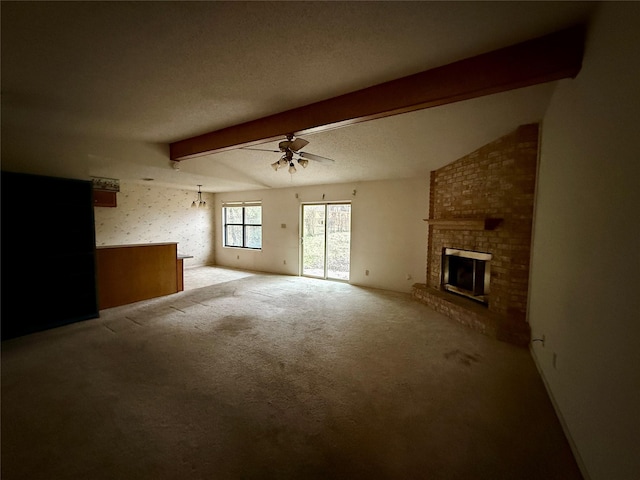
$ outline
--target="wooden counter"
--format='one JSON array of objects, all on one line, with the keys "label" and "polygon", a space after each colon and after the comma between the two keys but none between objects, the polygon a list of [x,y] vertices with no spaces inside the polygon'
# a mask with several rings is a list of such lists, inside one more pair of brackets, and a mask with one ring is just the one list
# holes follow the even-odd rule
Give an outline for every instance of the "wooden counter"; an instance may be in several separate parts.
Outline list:
[{"label": "wooden counter", "polygon": [[154,244],[123,245],[117,246],[104,246],[96,248],[97,281],[99,308],[103,309],[175,293],[182,290],[182,260],[178,261],[177,250],[177,243],[158,243]]}]

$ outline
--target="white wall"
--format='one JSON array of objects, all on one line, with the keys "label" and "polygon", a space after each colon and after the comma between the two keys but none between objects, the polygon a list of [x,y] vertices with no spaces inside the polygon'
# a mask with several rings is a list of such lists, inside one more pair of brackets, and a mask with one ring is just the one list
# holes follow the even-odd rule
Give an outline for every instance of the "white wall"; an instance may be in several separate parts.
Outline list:
[{"label": "white wall", "polygon": [[[421,179],[371,182],[264,190],[246,192],[220,193],[215,195],[215,214],[219,232],[216,236],[215,255],[217,265],[283,274],[299,275],[299,223],[301,203],[309,202],[334,201],[352,201],[351,283],[366,286],[409,293],[414,282],[425,283],[427,225],[422,219],[428,217],[429,180]],[[222,247],[221,205],[223,201],[244,201],[261,200],[263,207],[263,247],[261,251],[228,248]],[[281,224],[286,224],[286,228],[281,228]]]},{"label": "white wall", "polygon": [[198,196],[196,192],[170,188],[149,186],[120,182],[121,191],[117,195],[117,208],[94,207],[96,230],[96,246],[147,243],[178,242],[178,253],[193,255],[193,259],[185,259],[185,267],[208,264],[213,264],[214,221],[213,194],[203,194],[203,200],[207,201],[212,208],[204,209],[190,208],[191,203]]},{"label": "white wall", "polygon": [[[530,322],[534,338],[545,335],[545,346],[535,342],[532,352],[577,452],[586,477],[595,480],[640,479],[640,214],[640,3],[604,3],[598,10],[589,29],[583,69],[576,79],[561,82],[554,94],[543,123],[541,153],[531,271]],[[554,353],[558,358],[554,369]]]}]

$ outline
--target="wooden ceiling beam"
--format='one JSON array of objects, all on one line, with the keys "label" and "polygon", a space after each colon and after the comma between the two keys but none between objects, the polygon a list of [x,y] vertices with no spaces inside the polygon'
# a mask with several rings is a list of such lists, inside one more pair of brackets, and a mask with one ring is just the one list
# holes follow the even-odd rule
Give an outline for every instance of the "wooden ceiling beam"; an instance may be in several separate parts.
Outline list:
[{"label": "wooden ceiling beam", "polygon": [[581,25],[531,40],[360,90],[290,110],[179,141],[170,144],[170,158],[176,161],[279,139],[290,133],[298,135],[331,129],[369,120],[470,99],[565,78],[574,78],[580,70],[583,56],[585,31]]}]

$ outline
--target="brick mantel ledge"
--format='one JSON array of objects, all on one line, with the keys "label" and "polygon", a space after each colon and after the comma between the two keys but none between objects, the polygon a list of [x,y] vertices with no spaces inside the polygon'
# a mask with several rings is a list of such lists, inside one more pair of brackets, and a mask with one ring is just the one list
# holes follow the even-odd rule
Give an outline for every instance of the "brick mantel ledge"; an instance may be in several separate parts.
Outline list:
[{"label": "brick mantel ledge", "polygon": [[494,230],[502,223],[503,219],[499,218],[482,218],[478,219],[472,218],[460,218],[438,219],[427,218],[423,220],[433,226],[436,226],[442,229],[459,230]]}]

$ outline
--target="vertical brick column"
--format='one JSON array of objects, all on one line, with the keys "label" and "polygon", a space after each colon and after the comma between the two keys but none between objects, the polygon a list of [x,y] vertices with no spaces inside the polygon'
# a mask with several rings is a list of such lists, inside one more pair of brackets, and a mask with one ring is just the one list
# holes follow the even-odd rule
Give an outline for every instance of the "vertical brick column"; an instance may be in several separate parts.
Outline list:
[{"label": "vertical brick column", "polygon": [[[429,205],[429,218],[433,218],[434,210],[435,188],[435,171],[432,171],[430,174]],[[428,253],[432,244],[433,226],[429,224],[428,228],[427,245],[426,245]],[[427,256],[426,274],[426,278],[429,279],[431,275],[432,268],[431,264],[429,260],[429,256]]]},{"label": "vertical brick column", "polygon": [[506,323],[526,323],[529,268],[538,146],[538,124],[526,125],[431,173],[429,218],[439,219],[472,218],[498,218],[503,220],[495,230],[456,230],[429,225],[427,265],[427,287],[440,290],[442,251],[444,247],[492,253],[490,288],[488,307],[489,312],[503,318]]}]

